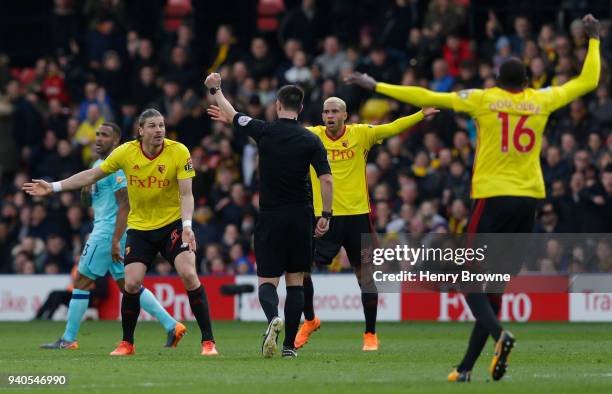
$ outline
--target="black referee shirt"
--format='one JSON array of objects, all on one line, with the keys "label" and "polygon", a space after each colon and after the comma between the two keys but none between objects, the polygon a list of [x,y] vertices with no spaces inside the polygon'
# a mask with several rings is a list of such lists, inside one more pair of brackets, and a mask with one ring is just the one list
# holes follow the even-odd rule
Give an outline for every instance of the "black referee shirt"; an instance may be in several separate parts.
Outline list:
[{"label": "black referee shirt", "polygon": [[266,122],[252,118],[243,113],[237,113],[232,121],[237,132],[246,134],[256,141],[259,153],[260,194],[259,203],[261,211],[275,209],[290,205],[312,205],[312,195],[309,174],[309,165],[313,166],[318,176],[331,173],[326,151],[322,143],[318,137],[298,124],[297,120],[282,118],[272,122]]}]

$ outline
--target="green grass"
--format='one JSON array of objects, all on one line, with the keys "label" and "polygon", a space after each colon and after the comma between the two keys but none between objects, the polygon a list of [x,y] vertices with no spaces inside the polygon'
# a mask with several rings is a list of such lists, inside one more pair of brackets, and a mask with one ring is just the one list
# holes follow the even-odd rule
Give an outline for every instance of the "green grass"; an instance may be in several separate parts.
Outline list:
[{"label": "green grass", "polygon": [[189,324],[190,335],[186,336],[177,349],[161,348],[165,338],[163,331],[156,323],[139,323],[136,334],[137,356],[111,359],[108,355],[122,334],[119,322],[84,322],[79,337],[80,349],[75,351],[48,351],[38,349],[38,344],[55,340],[63,331],[64,323],[33,322],[29,323],[0,323],[0,373],[57,373],[68,374],[70,381],[67,387],[52,390],[84,393],[107,392],[155,392],[173,394],[196,392],[219,393],[313,393],[317,392],[350,393],[535,393],[612,393],[612,326],[608,324],[512,324],[508,326],[516,335],[518,342],[510,360],[510,370],[501,382],[487,382],[487,367],[492,355],[492,343],[488,344],[473,374],[473,381],[469,385],[446,383],[446,375],[462,356],[472,324],[464,323],[379,323],[378,329],[381,346],[379,353],[361,353],[361,323],[325,323],[300,352],[297,360],[263,359],[259,353],[260,339],[264,327],[262,323],[218,322],[214,325],[220,358],[205,358],[199,355],[199,332],[194,324]]}]

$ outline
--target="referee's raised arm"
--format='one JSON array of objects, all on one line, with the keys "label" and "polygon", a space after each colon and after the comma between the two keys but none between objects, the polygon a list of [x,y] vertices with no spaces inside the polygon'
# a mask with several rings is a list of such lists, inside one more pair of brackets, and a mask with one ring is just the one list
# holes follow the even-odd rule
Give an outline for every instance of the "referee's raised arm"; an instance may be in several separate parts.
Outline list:
[{"label": "referee's raised arm", "polygon": [[236,130],[245,134],[251,137],[257,142],[266,122],[256,119],[251,118],[245,114],[238,113],[223,94],[221,88],[221,76],[217,73],[212,73],[205,79],[205,85],[217,103],[218,112],[218,116],[217,120],[222,120],[227,123],[233,124]]}]

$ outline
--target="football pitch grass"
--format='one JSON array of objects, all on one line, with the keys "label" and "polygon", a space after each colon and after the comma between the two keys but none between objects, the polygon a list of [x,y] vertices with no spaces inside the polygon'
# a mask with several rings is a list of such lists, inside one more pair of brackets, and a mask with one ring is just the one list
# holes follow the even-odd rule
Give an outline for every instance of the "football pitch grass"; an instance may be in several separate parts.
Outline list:
[{"label": "football pitch grass", "polygon": [[[189,332],[176,349],[164,349],[165,334],[159,325],[153,322],[139,323],[136,333],[136,355],[131,357],[112,357],[108,355],[121,337],[120,322],[84,322],[79,333],[79,350],[39,350],[39,344],[57,339],[63,331],[64,322],[29,322],[25,323],[0,323],[0,374],[67,374],[70,382],[66,387],[9,389],[12,393],[24,390],[85,393],[106,392],[150,392],[172,394],[197,392],[216,393],[400,393],[602,393],[612,393],[612,324],[531,323],[506,325],[517,336],[517,346],[511,356],[509,370],[501,382],[488,382],[487,367],[492,356],[493,344],[489,342],[474,371],[471,384],[446,383],[446,376],[463,354],[471,326],[467,323],[378,323],[380,344],[380,352],[364,353],[360,350],[362,323],[324,323],[300,352],[298,359],[263,359],[259,353],[264,323],[216,322],[214,328],[220,356],[214,359],[200,356],[199,331],[194,323],[188,323]],[[0,391],[5,391],[7,386],[3,381]]]}]

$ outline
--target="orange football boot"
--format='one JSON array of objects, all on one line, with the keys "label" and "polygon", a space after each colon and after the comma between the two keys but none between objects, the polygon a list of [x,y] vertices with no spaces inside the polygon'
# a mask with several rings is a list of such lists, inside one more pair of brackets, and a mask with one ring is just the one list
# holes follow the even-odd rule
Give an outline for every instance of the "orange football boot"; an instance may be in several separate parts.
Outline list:
[{"label": "orange football boot", "polygon": [[363,345],[362,350],[365,351],[377,351],[379,348],[379,344],[376,333],[364,333],[363,338]]},{"label": "orange football boot", "polygon": [[165,347],[171,347],[176,348],[178,344],[187,331],[186,327],[181,323],[177,322],[174,329],[168,333],[167,341]]},{"label": "orange football boot", "polygon": [[135,353],[135,345],[130,343],[126,341],[121,341],[113,352],[110,353],[111,356],[123,356],[134,355]]},{"label": "orange football boot", "polygon": [[203,341],[202,344],[202,350],[201,355],[206,356],[218,356],[219,354],[216,348],[215,342],[211,340],[207,341]]},{"label": "orange football boot", "polygon": [[311,334],[319,329],[321,325],[321,322],[319,318],[315,316],[314,320],[305,320],[301,327],[300,327],[295,339],[294,344],[295,348],[299,349],[305,345],[308,341]]}]

